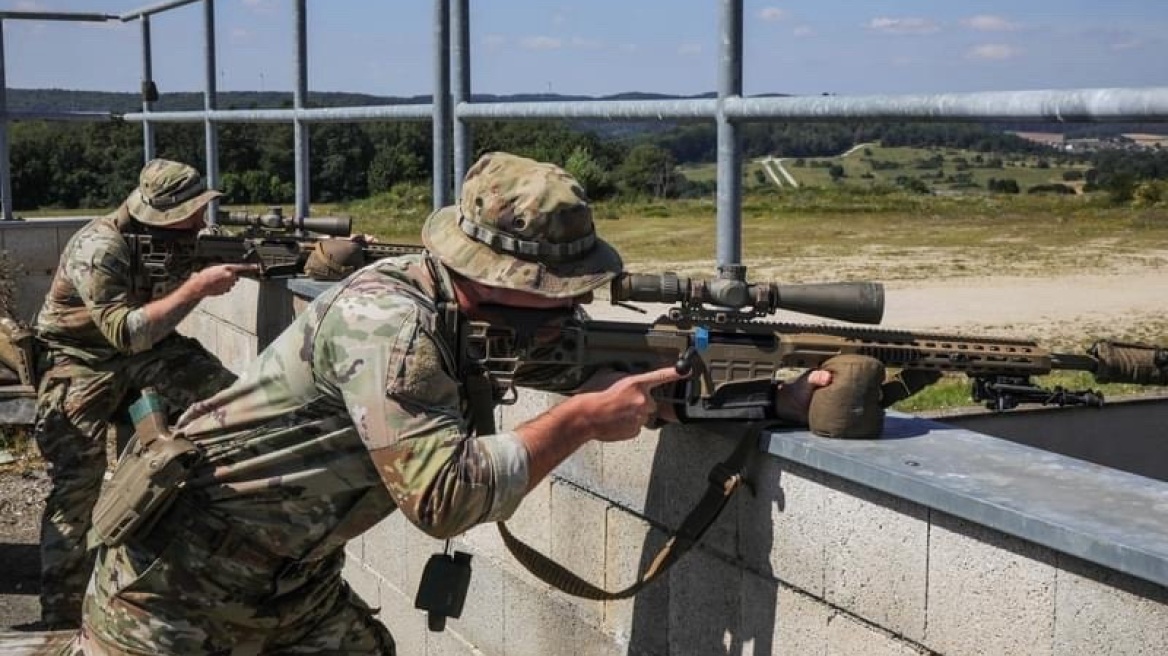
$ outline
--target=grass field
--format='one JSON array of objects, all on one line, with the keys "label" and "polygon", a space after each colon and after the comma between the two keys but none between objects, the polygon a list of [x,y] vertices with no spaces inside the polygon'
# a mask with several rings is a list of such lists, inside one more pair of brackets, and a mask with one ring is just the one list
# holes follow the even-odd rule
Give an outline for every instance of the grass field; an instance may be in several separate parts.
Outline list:
[{"label": "grass field", "polygon": [[[744,264],[770,271],[783,269],[785,262],[806,257],[842,261],[862,256],[873,264],[868,270],[824,271],[785,271],[783,277],[794,282],[826,277],[922,278],[932,276],[967,275],[981,267],[993,267],[995,271],[1043,275],[1071,271],[1088,271],[1127,257],[1168,249],[1168,208],[1134,209],[1112,205],[1097,196],[997,195],[928,196],[904,192],[882,193],[836,189],[764,190],[747,193],[742,206],[742,250]],[[630,269],[671,265],[678,270],[711,270],[716,250],[716,208],[713,198],[692,200],[596,203],[595,210],[599,234],[619,247]],[[385,239],[417,243],[421,224],[430,211],[426,191],[418,190],[388,194],[351,204],[313,207],[316,216],[338,213],[353,215],[355,229]]]},{"label": "grass field", "polygon": [[[869,145],[851,152],[845,156],[825,158],[804,158],[800,166],[798,158],[784,158],[783,165],[802,187],[830,187],[834,186],[871,187],[894,185],[898,176],[921,178],[934,192],[955,192],[972,193],[985,192],[988,179],[1015,179],[1023,193],[1036,185],[1061,183],[1075,187],[1078,183],[1065,181],[1064,176],[1067,172],[1085,173],[1087,166],[1058,166],[1034,157],[1014,157],[943,148],[915,148]],[[713,180],[717,169],[712,163],[678,167],[688,179],[696,181]],[[761,171],[761,165],[750,161],[744,168],[744,185],[748,187],[769,186],[771,182],[760,183],[756,170]],[[842,166],[846,176],[838,182],[832,180],[829,169],[833,164]]]}]

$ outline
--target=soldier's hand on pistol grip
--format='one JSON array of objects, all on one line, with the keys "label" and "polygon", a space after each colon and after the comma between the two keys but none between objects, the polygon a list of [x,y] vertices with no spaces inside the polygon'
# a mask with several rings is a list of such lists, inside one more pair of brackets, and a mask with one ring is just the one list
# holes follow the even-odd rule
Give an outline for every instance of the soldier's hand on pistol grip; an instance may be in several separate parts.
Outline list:
[{"label": "soldier's hand on pistol grip", "polygon": [[193,286],[193,293],[198,298],[203,298],[222,295],[229,292],[244,274],[258,272],[258,266],[253,264],[221,264],[207,267],[196,272],[189,278],[186,284]]}]

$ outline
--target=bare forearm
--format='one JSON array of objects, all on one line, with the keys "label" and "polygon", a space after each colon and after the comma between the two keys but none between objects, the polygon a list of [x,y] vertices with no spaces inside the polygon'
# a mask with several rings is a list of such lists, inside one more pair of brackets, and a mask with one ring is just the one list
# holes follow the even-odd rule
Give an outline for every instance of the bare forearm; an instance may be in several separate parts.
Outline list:
[{"label": "bare forearm", "polygon": [[580,397],[574,397],[519,426],[516,433],[528,452],[528,490],[532,489],[558,465],[582,446],[593,438],[593,430],[584,412],[573,406],[580,405],[574,401]]},{"label": "bare forearm", "polygon": [[184,284],[165,297],[155,300],[140,308],[127,317],[126,329],[129,333],[129,342],[134,353],[148,349],[175,330],[179,324],[197,305],[202,298],[188,285]]}]

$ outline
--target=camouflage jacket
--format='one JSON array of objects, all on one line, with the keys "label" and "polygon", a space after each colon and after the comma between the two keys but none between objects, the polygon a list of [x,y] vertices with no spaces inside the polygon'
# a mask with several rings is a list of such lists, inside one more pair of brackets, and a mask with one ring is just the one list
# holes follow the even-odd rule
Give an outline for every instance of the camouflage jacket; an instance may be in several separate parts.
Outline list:
[{"label": "camouflage jacket", "polygon": [[439,303],[454,296],[447,272],[424,254],[380,260],[358,271],[317,298],[249,367],[233,386],[191,407],[174,429],[201,445],[208,461],[187,484],[197,504],[247,530],[251,539],[273,553],[294,558],[311,558],[329,553],[398,508],[427,533],[439,537],[455,535],[479,523],[508,518],[527,491],[529,457],[514,432],[471,437],[465,389],[456,376],[454,347],[443,329]]},{"label": "camouflage jacket", "polygon": [[[132,220],[123,205],[112,213],[93,220],[74,233],[63,250],[58,267],[43,305],[36,318],[35,329],[39,338],[55,351],[92,365],[135,352],[127,319],[131,313],[153,299],[149,285],[135,284],[136,267],[131,247],[122,234],[122,227]],[[181,281],[187,275],[175,273],[174,281]]]}]

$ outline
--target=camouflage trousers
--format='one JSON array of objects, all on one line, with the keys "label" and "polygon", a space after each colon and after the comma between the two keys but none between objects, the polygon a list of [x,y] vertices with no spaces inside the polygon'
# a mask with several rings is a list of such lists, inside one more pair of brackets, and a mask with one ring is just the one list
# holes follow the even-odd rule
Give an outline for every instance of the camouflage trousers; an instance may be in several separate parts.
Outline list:
[{"label": "camouflage trousers", "polygon": [[230,385],[237,378],[195,340],[175,334],[156,344],[150,351],[93,366],[65,357],[55,357],[50,349],[48,367],[42,378],[38,395],[35,439],[47,463],[51,484],[41,523],[41,592],[42,621],[52,625],[78,625],[83,597],[93,566],[93,554],[86,546],[86,537],[107,466],[107,430],[125,401],[136,399],[139,389],[153,385],[176,413]]},{"label": "camouflage trousers", "polygon": [[134,542],[115,548],[100,547],[97,568],[86,597],[83,628],[63,653],[71,655],[106,656],[175,654],[270,655],[334,654],[394,656],[396,647],[387,629],[374,617],[375,611],[359,598],[342,578],[343,550],[309,563],[288,562],[282,566],[250,561],[242,550],[210,549],[180,534],[167,539],[159,551]]}]

